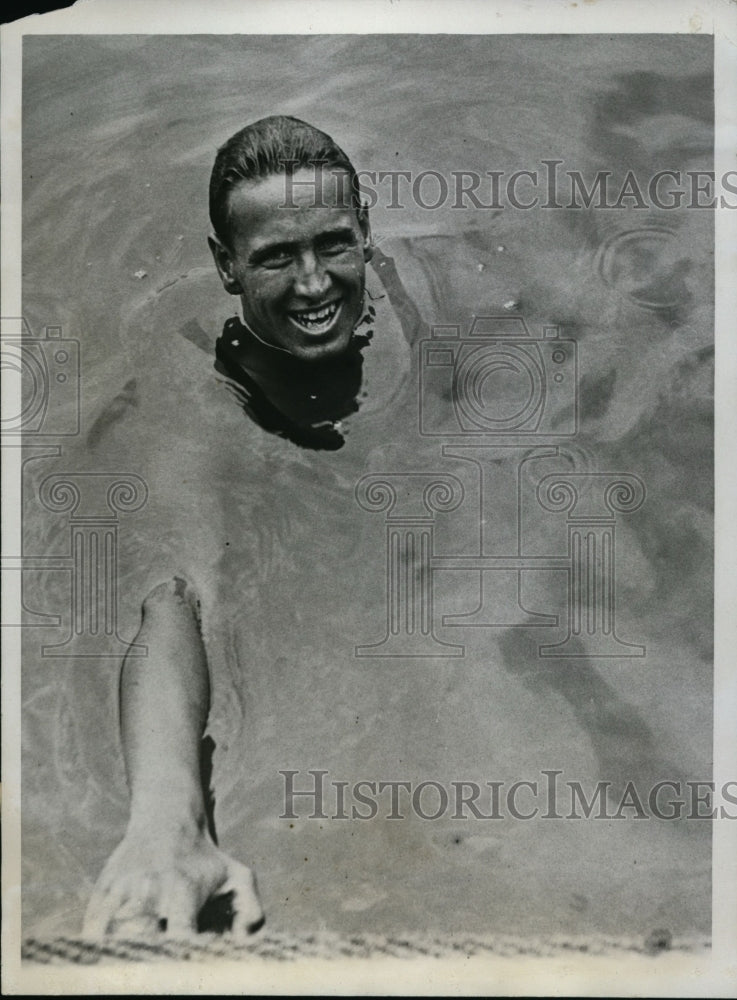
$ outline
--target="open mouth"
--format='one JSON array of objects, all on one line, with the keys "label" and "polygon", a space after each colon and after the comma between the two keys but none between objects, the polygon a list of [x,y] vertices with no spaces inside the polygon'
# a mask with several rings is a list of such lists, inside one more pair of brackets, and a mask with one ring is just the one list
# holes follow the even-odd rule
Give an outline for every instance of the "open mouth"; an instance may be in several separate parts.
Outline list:
[{"label": "open mouth", "polygon": [[316,309],[290,311],[288,315],[293,324],[303,331],[313,336],[327,333],[335,322],[343,305],[339,299],[326,305]]}]

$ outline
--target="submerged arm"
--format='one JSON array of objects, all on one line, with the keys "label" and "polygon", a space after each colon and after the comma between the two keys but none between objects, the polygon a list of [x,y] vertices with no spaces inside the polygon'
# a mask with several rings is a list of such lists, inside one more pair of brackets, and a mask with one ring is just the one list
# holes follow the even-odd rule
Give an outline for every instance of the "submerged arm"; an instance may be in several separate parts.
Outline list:
[{"label": "submerged arm", "polygon": [[120,692],[121,734],[126,771],[131,794],[131,824],[192,822],[199,826],[205,823],[204,797],[200,779],[200,744],[208,716],[210,695],[208,667],[199,629],[196,605],[183,580],[175,579],[173,583],[159,586],[144,601],[142,626],[136,641],[148,647],[148,656],[126,656],[121,673]]},{"label": "submerged arm", "polygon": [[209,709],[209,673],[198,621],[197,606],[184,581],[175,579],[154,589],[144,602],[142,625],[135,642],[148,647],[147,656],[126,656],[121,673],[120,700],[123,753],[131,795],[130,819],[124,838],[108,861],[98,881],[88,907],[84,929],[86,936],[97,937],[111,932],[187,934],[197,930],[200,911],[214,895],[233,897],[232,931],[247,933],[263,922],[252,871],[221,852],[208,832],[204,794],[200,774],[200,747]]}]

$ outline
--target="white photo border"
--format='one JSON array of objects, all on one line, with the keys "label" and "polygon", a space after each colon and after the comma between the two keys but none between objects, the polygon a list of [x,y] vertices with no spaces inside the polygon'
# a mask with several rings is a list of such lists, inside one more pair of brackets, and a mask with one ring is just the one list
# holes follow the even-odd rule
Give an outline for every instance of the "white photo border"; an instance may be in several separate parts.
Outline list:
[{"label": "white photo border", "polygon": [[[100,995],[168,993],[284,994],[567,995],[732,996],[737,987],[737,823],[713,823],[713,945],[710,955],[669,955],[657,961],[639,954],[617,959],[592,957],[339,960],[304,959],[278,965],[258,958],[210,965],[188,963],[34,967],[20,964],[20,663],[17,630],[3,629],[3,991],[10,994]],[[42,34],[254,34],[431,33],[476,34],[699,33],[713,35],[715,62],[715,170],[718,177],[733,169],[737,142],[737,5],[731,0],[648,0],[581,0],[577,3],[549,0],[367,0],[221,0],[216,4],[186,0],[85,0],[68,9],[18,21],[2,27],[2,315],[21,316],[21,78],[23,37]],[[737,312],[737,211],[716,209],[716,433],[714,737],[714,780],[718,786],[734,778],[737,759],[737,672],[734,668],[737,645],[737,475],[733,449],[737,434],[737,348],[734,335]],[[20,538],[19,449],[3,451],[2,540],[8,549]],[[20,606],[19,585],[3,580],[3,618],[9,620]],[[3,407],[13,413],[20,386],[4,378]]]}]

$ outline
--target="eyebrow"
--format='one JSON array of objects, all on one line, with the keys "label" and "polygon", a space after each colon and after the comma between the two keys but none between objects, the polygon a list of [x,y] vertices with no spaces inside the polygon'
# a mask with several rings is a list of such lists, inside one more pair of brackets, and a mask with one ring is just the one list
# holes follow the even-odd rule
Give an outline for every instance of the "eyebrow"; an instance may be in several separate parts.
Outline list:
[{"label": "eyebrow", "polygon": [[[269,242],[255,248],[249,256],[249,262],[257,263],[272,254],[283,252],[289,252],[299,247],[299,241],[280,240],[275,242]],[[318,241],[327,238],[340,238],[351,239],[355,238],[355,230],[350,226],[341,225],[323,230],[314,237]]]}]

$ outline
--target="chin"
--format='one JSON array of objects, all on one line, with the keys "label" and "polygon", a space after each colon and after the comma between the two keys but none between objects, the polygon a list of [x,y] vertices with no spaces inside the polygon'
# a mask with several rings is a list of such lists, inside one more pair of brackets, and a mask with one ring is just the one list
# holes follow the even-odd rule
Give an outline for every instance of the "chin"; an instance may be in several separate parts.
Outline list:
[{"label": "chin", "polygon": [[346,351],[351,341],[351,331],[337,336],[321,343],[308,344],[300,345],[297,351],[293,351],[295,356],[304,361],[314,361],[325,360],[331,358],[336,358]]}]

